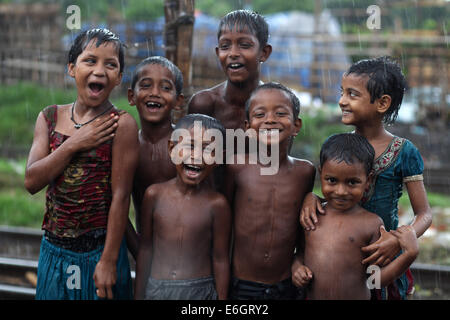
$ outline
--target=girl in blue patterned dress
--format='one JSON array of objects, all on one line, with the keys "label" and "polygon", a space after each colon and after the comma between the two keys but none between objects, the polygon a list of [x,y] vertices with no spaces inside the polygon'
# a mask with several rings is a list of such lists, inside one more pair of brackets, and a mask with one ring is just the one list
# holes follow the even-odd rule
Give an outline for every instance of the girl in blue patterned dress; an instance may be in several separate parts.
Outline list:
[{"label": "girl in blue patterned dress", "polygon": [[[380,240],[361,249],[369,256],[361,262],[368,265],[384,266],[394,259],[400,252],[400,246],[397,239],[389,231],[398,229],[398,201],[402,194],[402,188],[405,183],[415,217],[411,225],[416,232],[416,236],[420,237],[432,223],[432,216],[423,182],[423,160],[417,148],[407,139],[395,136],[385,129],[384,124],[392,124],[396,120],[406,86],[406,81],[398,64],[387,56],[359,61],[352,65],[343,76],[341,84],[341,96],[339,103],[342,113],[342,123],[355,126],[355,132],[367,138],[376,151],[372,184],[362,200],[362,206],[367,210],[375,213],[381,217],[385,227],[380,230]],[[413,292],[413,278],[409,270],[388,287],[375,292],[376,298],[389,299],[404,299]],[[318,219],[316,211],[323,214],[323,210],[318,197],[311,193],[305,199],[300,218],[301,223],[305,230],[314,230]]]}]

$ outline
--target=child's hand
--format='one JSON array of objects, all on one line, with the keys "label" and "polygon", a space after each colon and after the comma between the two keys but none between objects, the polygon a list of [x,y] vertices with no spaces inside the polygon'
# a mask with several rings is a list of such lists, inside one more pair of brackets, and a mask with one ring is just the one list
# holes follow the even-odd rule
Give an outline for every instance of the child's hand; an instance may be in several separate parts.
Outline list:
[{"label": "child's hand", "polygon": [[117,276],[116,265],[115,263],[111,263],[103,262],[101,258],[96,266],[93,277],[94,279],[95,287],[97,288],[96,293],[99,298],[113,299],[113,293],[112,289],[116,281]]},{"label": "child's hand", "polygon": [[362,261],[362,264],[367,264],[371,265],[374,264],[382,267],[390,263],[400,251],[400,245],[398,239],[394,235],[390,233],[385,230],[384,226],[380,226],[380,238],[374,243],[360,249],[364,252],[371,254],[371,255]]},{"label": "child's hand", "polygon": [[70,141],[75,147],[77,151],[84,151],[89,150],[95,148],[114,137],[114,133],[118,126],[117,122],[119,119],[119,115],[110,114],[109,115],[105,115],[86,125],[77,130],[67,141],[71,140]]},{"label": "child's hand", "polygon": [[292,271],[292,281],[295,286],[300,287],[306,287],[312,279],[313,278],[313,274],[312,272],[307,266],[303,265],[297,265],[296,269]]},{"label": "child's hand", "polygon": [[319,198],[314,193],[310,192],[305,196],[300,216],[300,222],[303,227],[306,231],[315,230],[315,225],[318,221],[316,212],[319,212],[321,214],[325,214],[325,211]]},{"label": "child's hand", "polygon": [[396,237],[404,253],[408,254],[413,257],[416,258],[419,252],[418,244],[417,239],[416,232],[412,226],[408,225],[400,226],[397,230],[391,230],[390,233]]}]

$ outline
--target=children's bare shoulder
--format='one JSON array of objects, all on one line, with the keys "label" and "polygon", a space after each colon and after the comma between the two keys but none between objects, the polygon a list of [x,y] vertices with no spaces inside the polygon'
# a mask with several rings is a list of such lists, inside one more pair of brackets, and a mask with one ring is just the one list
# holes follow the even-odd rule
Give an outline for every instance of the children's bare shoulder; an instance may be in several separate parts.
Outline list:
[{"label": "children's bare shoulder", "polygon": [[214,87],[202,90],[194,94],[190,100],[188,104],[188,113],[192,114],[193,113],[198,113],[213,116],[215,106],[218,99],[220,99],[223,84],[219,84]]},{"label": "children's bare shoulder", "polygon": [[218,212],[228,212],[230,207],[228,201],[224,195],[218,192],[213,191],[211,195],[210,196],[209,203],[213,212],[217,213]]},{"label": "children's bare shoulder", "polygon": [[368,211],[361,207],[359,212],[358,214],[361,219],[364,220],[364,224],[362,225],[366,225],[370,228],[377,228],[377,231],[380,226],[384,224],[382,219],[376,214],[372,212]]},{"label": "children's bare shoulder", "polygon": [[308,161],[308,160],[291,157],[289,157],[290,162],[292,167],[295,171],[297,173],[303,175],[311,176],[314,177],[316,171],[315,167],[312,162]]}]

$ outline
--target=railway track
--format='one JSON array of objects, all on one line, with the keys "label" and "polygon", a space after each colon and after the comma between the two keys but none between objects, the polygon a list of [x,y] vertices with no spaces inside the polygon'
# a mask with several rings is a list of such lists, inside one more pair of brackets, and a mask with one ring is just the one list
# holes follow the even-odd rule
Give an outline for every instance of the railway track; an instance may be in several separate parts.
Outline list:
[{"label": "railway track", "polygon": [[[0,300],[9,299],[34,299],[35,293],[35,285],[40,243],[42,236],[42,231],[32,229],[4,227],[0,226]],[[414,263],[411,268],[418,291],[414,294],[414,299],[450,299],[450,266],[435,265],[418,263]],[[132,275],[133,281],[135,276],[134,267],[132,263]]]}]

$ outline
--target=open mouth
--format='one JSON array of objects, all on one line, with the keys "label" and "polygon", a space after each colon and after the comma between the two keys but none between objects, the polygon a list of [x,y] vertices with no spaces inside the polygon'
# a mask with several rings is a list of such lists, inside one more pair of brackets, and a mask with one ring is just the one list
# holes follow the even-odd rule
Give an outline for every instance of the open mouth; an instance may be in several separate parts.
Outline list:
[{"label": "open mouth", "polygon": [[200,175],[204,168],[200,166],[196,165],[188,164],[184,164],[184,170],[187,176],[191,178],[196,178]]},{"label": "open mouth", "polygon": [[261,129],[260,128],[259,133],[262,134],[269,136],[273,136],[278,134],[283,130],[277,129]]},{"label": "open mouth", "polygon": [[160,110],[158,109],[162,108],[162,104],[155,102],[150,101],[146,103],[147,108],[149,108],[151,110]]},{"label": "open mouth", "polygon": [[346,116],[351,114],[351,111],[347,110],[341,110],[342,112],[342,116]]},{"label": "open mouth", "polygon": [[228,65],[228,68],[233,70],[237,70],[243,68],[244,66],[243,64],[239,63],[232,63]]},{"label": "open mouth", "polygon": [[99,83],[89,83],[88,86],[91,91],[95,94],[99,94],[104,88],[105,86],[103,84]]}]

